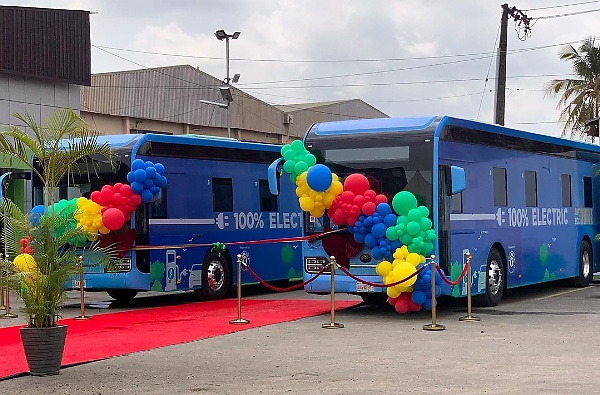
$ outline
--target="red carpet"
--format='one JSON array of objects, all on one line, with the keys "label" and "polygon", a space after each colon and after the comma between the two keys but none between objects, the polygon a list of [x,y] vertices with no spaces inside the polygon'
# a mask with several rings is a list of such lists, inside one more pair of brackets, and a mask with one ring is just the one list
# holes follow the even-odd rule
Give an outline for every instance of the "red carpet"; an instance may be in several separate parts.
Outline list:
[{"label": "red carpet", "polygon": [[[235,332],[251,328],[295,320],[302,318],[330,313],[330,302],[313,300],[242,300],[242,318],[249,320],[250,324],[240,325],[229,324],[229,320],[237,318],[237,300],[229,299],[209,302],[200,302],[173,306],[148,308],[141,310],[103,314],[94,316],[88,320],[63,319],[58,323],[68,325],[66,342],[62,366],[98,360],[150,349],[192,341]],[[2,358],[0,365],[0,379],[28,372],[28,368],[22,346],[18,326],[0,328],[0,354]],[[354,301],[336,301],[336,310],[350,307],[360,302]]]}]

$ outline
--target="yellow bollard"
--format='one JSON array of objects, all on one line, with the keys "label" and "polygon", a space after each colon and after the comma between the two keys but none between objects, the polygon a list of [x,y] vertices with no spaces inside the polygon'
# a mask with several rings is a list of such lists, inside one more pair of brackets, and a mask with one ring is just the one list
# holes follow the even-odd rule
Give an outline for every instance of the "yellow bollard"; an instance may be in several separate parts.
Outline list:
[{"label": "yellow bollard", "polygon": [[431,289],[432,297],[431,295],[432,305],[432,310],[431,308],[432,316],[432,323],[423,326],[423,330],[436,331],[445,330],[445,326],[436,323],[436,303],[435,288],[436,266],[435,257],[433,254],[431,257]]},{"label": "yellow bollard", "polygon": [[85,315],[85,302],[84,291],[85,285],[84,281],[83,258],[82,256],[79,256],[79,269],[80,301],[80,307],[81,315],[77,317],[74,317],[74,319],[83,320],[92,318],[90,317]]},{"label": "yellow bollard", "polygon": [[[16,318],[19,316],[10,312],[10,290],[8,286],[4,289],[5,293],[5,314],[0,315],[0,318]],[[9,256],[6,253],[5,257],[7,263],[8,262]],[[0,254],[0,259],[3,259],[2,254]]]},{"label": "yellow bollard", "polygon": [[330,318],[330,323],[326,324],[322,324],[322,328],[327,329],[337,329],[345,327],[343,324],[335,322],[335,277],[334,279],[335,272],[335,268],[337,264],[334,256],[330,256],[330,279],[331,277],[330,294],[331,307]]},{"label": "yellow bollard", "polygon": [[480,318],[471,315],[472,302],[471,293],[471,286],[472,288],[471,279],[471,254],[467,251],[466,256],[468,268],[467,275],[467,316],[459,317],[459,321],[480,321]]},{"label": "yellow bollard", "polygon": [[240,253],[237,256],[237,318],[229,321],[230,324],[248,324],[250,321],[242,318],[241,315],[241,268],[242,257]]}]

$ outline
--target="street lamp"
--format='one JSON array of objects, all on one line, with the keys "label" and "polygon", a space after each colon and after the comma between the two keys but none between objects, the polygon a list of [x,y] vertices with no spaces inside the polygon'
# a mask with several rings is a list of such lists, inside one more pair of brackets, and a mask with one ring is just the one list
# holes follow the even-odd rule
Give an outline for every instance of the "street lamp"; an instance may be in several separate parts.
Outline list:
[{"label": "street lamp", "polygon": [[231,81],[229,77],[229,39],[237,39],[241,33],[239,32],[235,32],[232,34],[228,34],[223,30],[217,30],[215,33],[216,38],[221,41],[225,39],[226,45],[226,76],[225,83],[228,85],[219,89],[223,98],[227,103],[227,124],[228,136],[229,138],[231,133],[230,120],[230,103],[233,99],[231,92],[230,85]]}]

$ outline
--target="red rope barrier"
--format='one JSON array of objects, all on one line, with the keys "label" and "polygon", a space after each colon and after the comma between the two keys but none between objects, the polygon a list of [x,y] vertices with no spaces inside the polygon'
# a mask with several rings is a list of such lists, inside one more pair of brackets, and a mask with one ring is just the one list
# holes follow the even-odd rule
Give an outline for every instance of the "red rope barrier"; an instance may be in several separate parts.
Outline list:
[{"label": "red rope barrier", "polygon": [[425,265],[418,269],[412,274],[404,279],[398,281],[393,283],[387,284],[383,284],[373,283],[362,279],[354,275],[344,267],[338,266],[341,271],[353,279],[364,284],[376,287],[381,287],[386,288],[395,286],[407,281],[413,277],[418,275],[422,271],[427,267]]},{"label": "red rope barrier", "polygon": [[269,284],[258,276],[249,266],[250,265],[244,264],[245,267],[252,276],[256,279],[263,285],[271,290],[281,292],[285,292],[301,288],[313,281],[327,270],[328,266],[324,266],[315,276],[304,282],[300,284],[298,284],[285,288],[276,287]]},{"label": "red rope barrier", "polygon": [[[329,231],[307,236],[302,236],[286,238],[269,239],[238,241],[223,243],[227,246],[233,245],[256,244],[281,243],[286,243],[304,241],[309,241],[320,238],[326,235],[334,233],[338,233],[343,231],[347,231],[347,228]],[[135,246],[130,249],[132,250],[144,251],[149,250],[173,249],[180,248],[195,248],[212,246],[215,243],[198,243],[194,244],[168,245],[151,246],[147,245]]]},{"label": "red rope barrier", "polygon": [[440,275],[440,276],[445,283],[452,286],[458,285],[462,280],[466,274],[467,271],[469,267],[469,263],[467,263],[463,269],[462,273],[461,274],[457,280],[453,282],[447,279],[445,274],[443,273],[438,265],[436,265],[436,269]]}]

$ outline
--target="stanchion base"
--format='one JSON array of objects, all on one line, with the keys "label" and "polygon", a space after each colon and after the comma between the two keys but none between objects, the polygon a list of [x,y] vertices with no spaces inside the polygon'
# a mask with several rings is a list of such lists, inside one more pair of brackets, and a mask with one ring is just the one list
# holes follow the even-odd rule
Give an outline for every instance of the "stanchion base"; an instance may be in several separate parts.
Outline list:
[{"label": "stanchion base", "polygon": [[234,319],[229,321],[230,324],[236,324],[240,325],[242,324],[246,324],[250,323],[250,321],[242,318],[238,319]]},{"label": "stanchion base", "polygon": [[325,329],[337,329],[344,328],[344,324],[340,323],[329,323],[325,324],[322,324],[322,328]]},{"label": "stanchion base", "polygon": [[463,317],[459,317],[459,321],[480,321],[480,319],[479,317],[471,316],[461,316]]},{"label": "stanchion base", "polygon": [[10,313],[5,313],[7,314],[0,315],[0,318],[17,318],[18,316],[18,315]]},{"label": "stanchion base", "polygon": [[423,330],[432,331],[439,331],[444,330],[447,328],[443,325],[439,324],[428,324],[423,326]]},{"label": "stanchion base", "polygon": [[78,320],[83,320],[90,319],[93,317],[87,316],[76,316],[78,317],[74,317],[73,319]]}]

